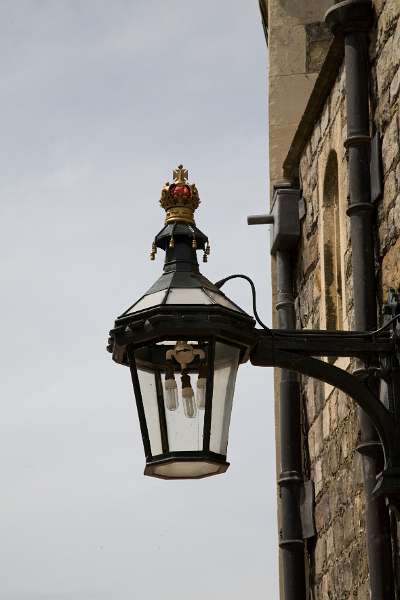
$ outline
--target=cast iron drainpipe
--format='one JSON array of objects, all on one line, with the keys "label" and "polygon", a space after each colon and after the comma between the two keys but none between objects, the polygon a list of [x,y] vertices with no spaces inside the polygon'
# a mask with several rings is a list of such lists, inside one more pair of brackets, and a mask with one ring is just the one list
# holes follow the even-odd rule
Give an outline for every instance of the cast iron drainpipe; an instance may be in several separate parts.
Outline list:
[{"label": "cast iron drainpipe", "polygon": [[[279,422],[280,426],[280,474],[279,478],[281,526],[279,543],[281,555],[284,595],[284,600],[306,600],[305,550],[302,529],[300,507],[300,496],[303,482],[302,467],[301,436],[301,401],[299,377],[296,372],[281,368],[280,373]],[[279,327],[283,329],[296,329],[293,293],[291,254],[287,251],[276,251],[277,279],[277,302],[276,307],[279,318]]]},{"label": "cast iron drainpipe", "polygon": [[[301,496],[303,488],[302,457],[301,399],[299,377],[296,372],[286,369],[280,369],[279,405],[279,503],[280,529],[279,536],[281,579],[283,590],[282,600],[306,600],[307,594],[305,556],[305,546],[301,516]],[[275,187],[272,214],[248,216],[248,225],[263,224],[273,224],[272,246],[271,252],[276,258],[277,290],[277,308],[279,328],[293,330],[296,326],[293,291],[292,264],[292,250],[297,247],[300,233],[298,217],[298,191],[292,189],[288,182],[283,182]],[[285,226],[281,232],[282,220]],[[276,221],[276,215],[280,215]]]},{"label": "cast iron drainpipe", "polygon": [[[355,329],[364,331],[375,330],[377,326],[376,284],[374,262],[373,206],[371,202],[370,175],[369,75],[368,32],[372,24],[373,10],[371,0],[347,0],[338,3],[327,12],[326,22],[335,35],[344,35],[345,55],[347,118],[347,135],[346,146],[348,150],[349,204],[347,213],[350,218],[350,233],[352,257]],[[381,471],[382,461],[382,451],[376,431],[367,415],[361,409],[359,413],[361,437],[358,449],[362,456],[366,512],[366,531],[371,593],[372,600],[391,600],[395,599],[389,514],[383,498],[374,499],[371,493],[376,483],[376,476]]]}]

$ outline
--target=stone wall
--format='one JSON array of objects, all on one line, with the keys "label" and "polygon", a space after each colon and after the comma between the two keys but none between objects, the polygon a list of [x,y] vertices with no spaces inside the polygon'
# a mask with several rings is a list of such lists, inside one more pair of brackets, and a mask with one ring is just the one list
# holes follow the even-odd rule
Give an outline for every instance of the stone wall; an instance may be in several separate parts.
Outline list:
[{"label": "stone wall", "polygon": [[400,123],[399,98],[400,88],[400,0],[376,0],[376,7],[379,12],[378,26],[371,42],[371,58],[373,62],[372,106],[373,114],[373,121],[380,134],[382,142],[382,155],[384,186],[384,193],[378,204],[378,273],[380,284],[380,301],[384,301],[389,287],[400,287],[400,139],[399,135]]},{"label": "stone wall", "polygon": [[[302,383],[304,406],[304,466],[315,487],[315,516],[317,537],[309,543],[310,565],[310,586],[313,599],[369,600],[368,567],[366,553],[361,461],[356,449],[359,429],[356,406],[340,392],[314,380],[303,378]],[[344,329],[353,328],[351,249],[349,243],[349,220],[346,215],[347,199],[347,167],[344,142],[346,136],[345,77],[342,68],[311,136],[303,152],[300,163],[300,179],[307,212],[302,221],[302,233],[296,267],[296,311],[299,328],[327,328],[326,291],[327,276],[326,253],[326,210],[324,194],[325,175],[329,159],[335,152],[338,166],[338,198],[341,276],[343,291],[341,298]],[[377,203],[376,245],[377,249],[376,269],[379,285],[379,301],[384,302],[389,287],[400,287],[400,116],[399,105],[400,81],[400,0],[376,0],[377,26],[371,38],[372,93],[371,98],[371,133],[376,128],[381,135],[384,188],[382,196]],[[338,366],[351,370],[354,365],[341,359],[337,361]]]},{"label": "stone wall", "polygon": [[[361,460],[355,450],[358,436],[358,423],[356,406],[344,394],[312,379],[302,378],[304,408],[304,427],[306,439],[304,457],[305,473],[314,481],[316,540],[309,543],[310,561],[310,586],[315,599],[348,599],[367,600],[368,573],[364,532],[364,508],[363,504]],[[335,151],[338,165],[338,200],[340,215],[341,261],[343,288],[343,301],[344,328],[352,328],[351,269],[351,252],[349,246],[349,231],[346,213],[347,191],[347,164],[343,143],[346,130],[345,97],[345,77],[342,69],[301,159],[300,174],[306,209],[296,267],[296,310],[299,328],[327,328],[327,318],[324,298],[325,278],[323,226],[324,216],[324,179],[329,158]],[[351,364],[342,359],[337,361],[338,366],[351,369]]]},{"label": "stone wall", "polygon": [[330,35],[322,23],[324,14],[332,0],[267,0],[262,0],[263,14],[268,13],[269,80],[269,123],[270,177],[271,185],[282,179],[282,165],[298,122],[304,110],[330,42]]}]

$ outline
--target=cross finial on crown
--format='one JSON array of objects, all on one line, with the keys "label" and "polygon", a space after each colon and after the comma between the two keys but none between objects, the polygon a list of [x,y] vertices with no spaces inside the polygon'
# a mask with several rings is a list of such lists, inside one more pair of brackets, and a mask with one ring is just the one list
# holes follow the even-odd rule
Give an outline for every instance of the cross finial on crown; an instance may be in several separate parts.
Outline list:
[{"label": "cross finial on crown", "polygon": [[183,165],[179,165],[177,169],[174,169],[173,174],[173,176],[175,183],[179,184],[183,184],[187,183],[188,177],[188,170],[183,167]]}]

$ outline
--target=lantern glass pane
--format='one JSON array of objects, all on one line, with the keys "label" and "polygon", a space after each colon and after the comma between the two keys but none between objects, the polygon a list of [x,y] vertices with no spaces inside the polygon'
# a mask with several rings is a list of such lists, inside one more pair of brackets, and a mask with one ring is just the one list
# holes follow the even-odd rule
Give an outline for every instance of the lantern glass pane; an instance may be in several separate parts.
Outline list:
[{"label": "lantern glass pane", "polygon": [[135,313],[135,312],[156,306],[162,304],[163,301],[166,294],[166,289],[161,291],[146,295],[142,298],[131,308],[127,314]]},{"label": "lantern glass pane", "polygon": [[206,365],[210,342],[193,340],[185,341],[165,340],[151,346],[138,348],[135,352],[135,357],[151,448],[151,455],[155,456],[167,452],[185,452],[202,451],[203,447],[206,380],[208,371]]},{"label": "lantern glass pane", "polygon": [[235,385],[240,353],[238,348],[217,342],[215,349],[215,357],[214,380],[212,404],[212,414],[210,438],[210,450],[216,453],[226,455],[232,406]]},{"label": "lantern glass pane", "polygon": [[157,398],[157,391],[156,387],[155,374],[149,370],[138,368],[137,371],[142,397],[148,432],[149,436],[152,455],[157,455],[162,453],[162,446],[159,414]]},{"label": "lantern glass pane", "polygon": [[212,303],[210,299],[202,289],[198,288],[172,288],[169,292],[167,297],[166,304],[170,305],[171,304],[197,304],[208,305]]},{"label": "lantern glass pane", "polygon": [[232,302],[226,297],[223,295],[210,290],[207,290],[207,295],[217,304],[235,311],[240,312],[241,312],[241,309]]},{"label": "lantern glass pane", "polygon": [[[184,406],[184,400],[182,396],[182,387],[179,374],[178,372],[175,376],[177,386],[178,404],[178,408],[174,411],[165,409],[169,449],[171,452],[176,451],[193,451],[202,450],[203,446],[204,410],[196,408],[196,413],[194,417],[188,418],[185,413]],[[196,396],[198,373],[190,373],[190,380],[194,395]],[[162,378],[164,393],[165,397],[165,377],[163,374]],[[196,402],[196,397],[193,401]]]}]

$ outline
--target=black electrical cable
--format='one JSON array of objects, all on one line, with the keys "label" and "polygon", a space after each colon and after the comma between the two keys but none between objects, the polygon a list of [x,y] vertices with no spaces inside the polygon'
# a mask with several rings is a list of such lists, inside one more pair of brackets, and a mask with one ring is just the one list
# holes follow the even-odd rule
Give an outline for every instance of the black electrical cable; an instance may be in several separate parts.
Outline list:
[{"label": "black electrical cable", "polygon": [[[236,278],[240,278],[245,280],[251,285],[252,295],[253,313],[256,320],[261,327],[266,330],[277,336],[288,337],[297,336],[301,330],[294,332],[285,332],[271,329],[263,323],[258,314],[256,303],[256,291],[255,284],[249,276],[242,274],[234,274],[220,280],[214,284],[219,289],[228,281]],[[400,320],[400,313],[391,318],[390,320],[377,330],[370,332],[345,332],[347,337],[358,338],[372,337],[386,330],[391,324],[397,320]],[[307,334],[312,334],[314,330],[307,330]],[[315,334],[319,334],[321,331],[315,331]]]},{"label": "black electrical cable", "polygon": [[258,314],[256,304],[256,289],[254,283],[251,278],[246,275],[240,274],[235,274],[227,277],[219,281],[214,284],[216,287],[220,288],[228,281],[232,279],[239,278],[246,280],[250,284],[252,292],[253,306],[253,313],[256,320],[261,327],[268,331],[271,331],[271,329],[263,323]]}]

